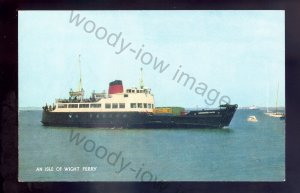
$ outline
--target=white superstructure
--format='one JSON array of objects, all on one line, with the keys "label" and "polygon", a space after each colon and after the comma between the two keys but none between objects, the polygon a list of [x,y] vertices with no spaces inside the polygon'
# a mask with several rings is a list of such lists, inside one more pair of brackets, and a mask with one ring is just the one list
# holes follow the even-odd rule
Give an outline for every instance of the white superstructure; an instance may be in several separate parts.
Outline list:
[{"label": "white superstructure", "polygon": [[57,99],[56,101],[54,111],[52,108],[52,112],[153,112],[154,106],[154,97],[152,93],[151,94],[151,89],[145,88],[131,88],[119,93],[110,94],[100,93],[93,93],[91,99],[84,99],[82,90],[82,95],[78,92],[70,92],[70,99]]}]

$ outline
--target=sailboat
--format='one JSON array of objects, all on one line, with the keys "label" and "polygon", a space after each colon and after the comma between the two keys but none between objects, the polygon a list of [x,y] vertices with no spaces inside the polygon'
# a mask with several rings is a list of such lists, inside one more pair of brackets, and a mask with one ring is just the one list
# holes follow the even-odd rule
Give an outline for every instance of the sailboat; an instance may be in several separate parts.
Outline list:
[{"label": "sailboat", "polygon": [[269,111],[268,106],[267,108],[267,112],[265,114],[271,117],[280,118],[282,120],[286,119],[285,118],[285,114],[281,112],[278,112],[278,96],[279,86],[279,82],[277,86],[277,91],[276,104],[276,108],[275,112],[273,112]]}]

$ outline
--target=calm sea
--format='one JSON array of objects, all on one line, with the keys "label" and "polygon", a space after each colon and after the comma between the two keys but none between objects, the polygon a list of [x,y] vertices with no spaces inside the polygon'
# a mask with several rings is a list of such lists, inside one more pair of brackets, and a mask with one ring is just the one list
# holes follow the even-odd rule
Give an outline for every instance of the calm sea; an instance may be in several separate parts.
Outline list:
[{"label": "calm sea", "polygon": [[[51,127],[42,126],[40,122],[42,111],[31,111],[19,111],[19,181],[163,181],[281,181],[285,179],[285,122],[276,118],[267,117],[261,110],[238,110],[235,115],[229,127],[224,129],[156,129],[151,130],[135,129],[130,130],[124,129],[67,128]],[[247,122],[248,115],[255,115],[259,122]]]}]

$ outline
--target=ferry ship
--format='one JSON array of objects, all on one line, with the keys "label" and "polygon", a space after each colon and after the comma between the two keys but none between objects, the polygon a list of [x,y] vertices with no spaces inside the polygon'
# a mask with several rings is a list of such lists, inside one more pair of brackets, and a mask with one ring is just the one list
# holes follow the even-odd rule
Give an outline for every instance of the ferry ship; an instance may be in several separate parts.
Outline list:
[{"label": "ferry ship", "polygon": [[[188,111],[181,107],[155,107],[154,100],[154,96],[149,88],[143,87],[143,82],[141,77],[140,86],[124,89],[123,84],[121,80],[116,80],[109,83],[108,93],[103,92],[99,93],[93,92],[89,98],[84,98],[84,90],[81,85],[77,91],[70,90],[68,99],[56,99],[55,103],[51,106],[45,105],[43,108],[42,121],[43,125],[48,126],[86,127],[111,128],[192,128],[222,128],[229,125],[237,108],[237,105],[224,104],[215,109],[192,110]],[[80,77],[80,86],[81,84],[81,75]]]}]

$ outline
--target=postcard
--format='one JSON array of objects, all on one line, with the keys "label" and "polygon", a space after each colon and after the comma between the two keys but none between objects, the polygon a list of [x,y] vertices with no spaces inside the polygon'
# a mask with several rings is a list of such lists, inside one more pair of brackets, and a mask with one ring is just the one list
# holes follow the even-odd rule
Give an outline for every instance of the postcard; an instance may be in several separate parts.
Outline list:
[{"label": "postcard", "polygon": [[181,181],[254,181],[285,181],[285,12],[280,10],[224,11],[219,10],[167,11],[163,10],[155,11],[138,10],[134,11],[82,11],[76,10],[54,11],[20,11],[18,13],[19,85],[19,169],[19,182],[71,181],[121,181],[146,182]]}]

